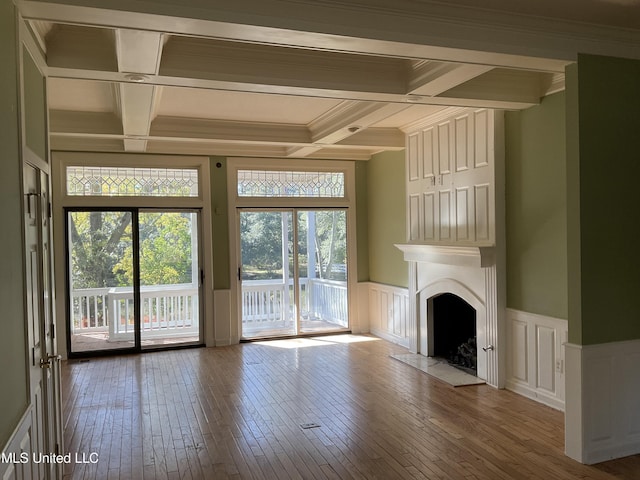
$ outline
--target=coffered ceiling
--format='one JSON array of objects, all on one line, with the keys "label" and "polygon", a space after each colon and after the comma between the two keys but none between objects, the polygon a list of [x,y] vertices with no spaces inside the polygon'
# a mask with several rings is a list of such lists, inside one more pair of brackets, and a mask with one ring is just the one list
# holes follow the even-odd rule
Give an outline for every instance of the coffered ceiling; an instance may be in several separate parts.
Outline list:
[{"label": "coffered ceiling", "polygon": [[495,61],[487,54],[450,59],[429,55],[429,49],[406,51],[399,47],[381,52],[313,47],[273,36],[271,41],[239,36],[221,38],[220,29],[207,35],[206,28],[182,31],[141,23],[138,28],[125,21],[84,22],[44,13],[37,15],[37,10],[25,19],[38,47],[48,80],[48,96],[52,150],[64,150],[169,153],[173,154],[252,155],[271,157],[366,159],[379,151],[404,149],[404,133],[426,122],[454,114],[463,107],[521,109],[537,104],[546,95],[564,88],[564,66],[568,61],[519,58]]}]

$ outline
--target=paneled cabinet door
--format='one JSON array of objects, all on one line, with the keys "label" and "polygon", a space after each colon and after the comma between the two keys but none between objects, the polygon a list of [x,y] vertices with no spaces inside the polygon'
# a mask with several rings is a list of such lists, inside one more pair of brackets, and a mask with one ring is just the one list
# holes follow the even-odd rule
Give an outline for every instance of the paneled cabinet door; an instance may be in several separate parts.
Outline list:
[{"label": "paneled cabinet door", "polygon": [[464,114],[411,134],[407,138],[407,184],[408,238],[409,242],[466,243],[490,244],[494,241],[493,222],[494,189],[493,134],[492,111],[480,110]]}]

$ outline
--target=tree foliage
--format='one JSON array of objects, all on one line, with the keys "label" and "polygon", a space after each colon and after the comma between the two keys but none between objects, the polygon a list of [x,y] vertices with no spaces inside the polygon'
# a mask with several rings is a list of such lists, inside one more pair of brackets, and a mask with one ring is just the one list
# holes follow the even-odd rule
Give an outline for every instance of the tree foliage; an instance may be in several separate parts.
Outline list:
[{"label": "tree foliage", "polygon": [[[316,269],[308,275],[313,278],[322,278],[340,280],[346,280],[346,212],[342,210],[304,210],[297,213],[297,251],[300,276],[306,276],[309,263],[308,254],[314,255],[313,263]],[[282,277],[283,259],[283,221],[286,234],[286,260],[291,268],[293,264],[293,226],[290,212],[242,212],[240,219],[241,250],[244,279],[270,279]],[[312,238],[307,238],[310,231]]]},{"label": "tree foliage", "polygon": [[[70,254],[73,289],[127,286],[133,285],[133,263],[132,216],[130,212],[72,212],[69,216],[69,227],[72,247]],[[191,213],[177,213],[173,212],[153,213],[144,212],[139,217],[140,267],[140,280],[142,285],[155,285],[192,283],[192,246]]]}]

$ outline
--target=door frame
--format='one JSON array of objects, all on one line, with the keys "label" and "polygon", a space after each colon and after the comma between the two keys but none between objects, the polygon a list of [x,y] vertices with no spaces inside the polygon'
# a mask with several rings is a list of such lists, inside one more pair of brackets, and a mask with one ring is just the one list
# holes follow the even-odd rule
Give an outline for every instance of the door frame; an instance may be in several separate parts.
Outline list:
[{"label": "door frame", "polygon": [[[239,308],[240,322],[240,336],[243,341],[254,338],[244,336],[242,321],[243,314],[242,307],[243,288],[242,283],[242,270],[244,263],[242,256],[242,237],[240,220],[242,213],[255,213],[260,212],[271,213],[290,214],[292,259],[293,257],[292,272],[288,277],[292,282],[293,287],[293,301],[289,301],[285,307],[293,306],[294,318],[293,317],[294,328],[293,332],[255,338],[315,335],[331,334],[336,332],[351,331],[351,321],[349,309],[347,307],[347,327],[338,327],[324,331],[304,331],[303,324],[301,296],[300,258],[299,213],[338,211],[345,213],[347,240],[347,247],[350,240],[348,236],[349,226],[348,209],[343,207],[324,208],[320,207],[306,208],[288,207],[251,208],[247,207],[236,207],[236,227],[238,243],[237,249],[238,255],[238,275],[237,279],[240,302]],[[281,256],[283,263],[283,270],[286,266],[285,249],[284,243],[281,250]],[[310,252],[316,250],[310,246],[307,238],[307,259],[311,258]],[[347,273],[347,293],[349,296],[349,281],[351,272]],[[347,266],[349,262],[349,248],[347,248]],[[284,233],[284,215],[282,231]],[[309,263],[306,268],[309,269]]]},{"label": "door frame", "polygon": [[[228,160],[227,171],[227,195],[229,242],[229,270],[231,274],[229,308],[228,314],[230,319],[229,332],[229,343],[234,344],[240,341],[242,332],[241,289],[236,272],[240,266],[240,256],[237,213],[239,208],[256,209],[264,208],[287,209],[330,209],[341,208],[346,209],[347,223],[347,242],[348,270],[349,274],[347,278],[349,319],[351,333],[362,333],[358,318],[357,228],[355,174],[355,161],[340,161],[300,159],[302,160],[275,158],[267,162],[258,158],[233,158]],[[340,172],[344,174],[344,197],[338,198],[292,197],[242,197],[238,195],[238,170],[249,170],[327,172]]]},{"label": "door frame", "polygon": [[[52,192],[46,78],[46,61],[20,14],[16,17],[18,29],[19,100],[20,180],[22,197],[21,230],[23,249],[25,330],[28,356],[25,362],[29,384],[29,435],[31,439],[29,447],[32,453],[60,453],[64,451],[63,436],[60,358],[57,353],[57,320],[54,307],[55,296],[53,228],[51,212]],[[32,464],[28,469],[33,478],[62,478],[62,464]],[[37,87],[27,76],[26,57],[30,59],[40,76]],[[37,310],[39,326],[37,333],[33,327],[33,310]],[[41,95],[42,105],[32,104],[31,110],[28,106],[28,97],[39,100]],[[29,296],[29,284],[36,287],[36,294]],[[38,394],[33,387],[40,388],[40,398],[35,398]],[[35,258],[35,268],[29,268]],[[33,112],[32,123],[28,120]],[[41,90],[37,96],[35,89]],[[36,143],[31,145],[30,138]]]},{"label": "door frame", "polygon": [[[199,272],[203,272],[202,225],[202,213],[201,209],[183,208],[153,208],[137,207],[93,207],[89,208],[75,207],[68,207],[64,209],[65,232],[65,256],[66,260],[65,293],[66,310],[65,323],[67,354],[68,358],[79,358],[93,356],[134,353],[172,348],[181,348],[186,346],[203,344],[204,334],[204,322],[203,275]],[[70,324],[72,314],[70,294],[72,281],[70,271],[71,247],[69,235],[69,214],[74,212],[129,212],[131,216],[133,279],[131,287],[133,291],[134,315],[134,331],[133,346],[127,347],[98,350],[72,351]],[[140,252],[140,224],[139,220],[140,214],[146,212],[169,213],[177,213],[186,212],[195,214],[197,218],[197,251],[192,253],[196,255],[198,267],[198,332],[199,340],[197,344],[192,342],[179,343],[171,346],[146,347],[142,345],[143,336],[141,328],[142,324],[142,318]]]},{"label": "door frame", "polygon": [[[210,159],[207,157],[121,153],[52,152],[52,179],[53,197],[56,201],[53,206],[55,262],[56,283],[67,287],[66,282],[67,271],[65,216],[65,209],[126,209],[133,206],[138,209],[165,210],[169,211],[180,209],[200,211],[200,235],[201,265],[204,274],[201,280],[201,298],[202,312],[201,337],[206,346],[214,346],[213,267],[211,205],[210,180]],[[66,166],[90,166],[164,168],[193,168],[198,170],[199,192],[198,197],[120,197],[76,196],[68,195],[66,189]],[[67,321],[59,321],[58,350],[64,359],[68,357],[67,336]],[[55,304],[57,318],[67,319],[67,296],[65,291],[65,295],[57,295]]]}]

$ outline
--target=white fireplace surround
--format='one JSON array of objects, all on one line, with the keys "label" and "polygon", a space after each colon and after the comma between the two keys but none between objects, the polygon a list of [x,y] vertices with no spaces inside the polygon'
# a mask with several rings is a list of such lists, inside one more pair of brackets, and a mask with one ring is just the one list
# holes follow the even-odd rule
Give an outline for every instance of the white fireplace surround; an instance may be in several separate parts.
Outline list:
[{"label": "white fireplace surround", "polygon": [[410,244],[399,244],[395,246],[404,253],[404,258],[409,264],[409,305],[410,309],[408,331],[410,351],[428,356],[433,353],[433,313],[428,307],[430,299],[439,294],[452,293],[469,303],[476,311],[476,331],[478,350],[478,377],[484,379],[488,384],[500,388],[504,388],[504,357],[503,299],[498,283],[498,263],[496,246],[477,246]]}]

